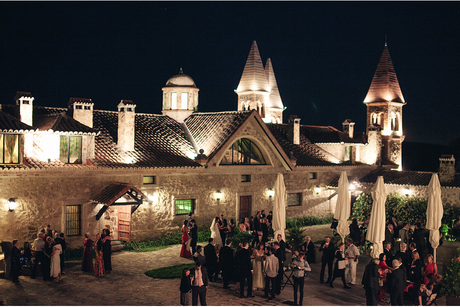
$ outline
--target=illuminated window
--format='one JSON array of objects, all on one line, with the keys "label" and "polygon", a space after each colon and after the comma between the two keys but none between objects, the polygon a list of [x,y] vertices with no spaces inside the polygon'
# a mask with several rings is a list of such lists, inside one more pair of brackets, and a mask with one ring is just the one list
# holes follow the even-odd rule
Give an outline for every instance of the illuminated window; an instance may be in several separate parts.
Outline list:
[{"label": "illuminated window", "polygon": [[82,164],[82,136],[60,136],[60,161],[64,163],[71,164]]},{"label": "illuminated window", "polygon": [[189,212],[194,212],[195,208],[195,199],[176,199],[175,202],[175,215],[183,215],[191,213]]},{"label": "illuminated window", "polygon": [[241,175],[241,182],[251,182],[251,175]]},{"label": "illuminated window", "polygon": [[390,116],[391,130],[393,131],[397,130],[396,127],[396,116],[394,112],[391,112],[391,118]]},{"label": "illuminated window", "polygon": [[287,196],[287,202],[288,206],[298,206],[302,205],[302,193],[288,193]]},{"label": "illuminated window", "polygon": [[352,146],[345,146],[345,152],[344,161],[351,161],[352,151]]},{"label": "illuminated window", "polygon": [[66,230],[65,235],[68,236],[76,236],[81,235],[81,205],[70,205],[66,206]]},{"label": "illuminated window", "polygon": [[238,140],[228,149],[223,158],[221,164],[224,165],[265,165],[266,163],[264,158],[260,150],[255,143],[248,139],[243,138]]},{"label": "illuminated window", "polygon": [[178,93],[175,92],[171,93],[171,110],[177,110],[177,94]]},{"label": "illuminated window", "polygon": [[156,177],[154,176],[143,176],[143,184],[146,185],[152,185],[156,183]]},{"label": "illuminated window", "polygon": [[375,113],[373,113],[372,116],[372,124],[374,125],[378,125],[379,123],[379,118],[377,114]]},{"label": "illuminated window", "polygon": [[0,164],[19,164],[19,135],[9,134],[0,134]]},{"label": "illuminated window", "polygon": [[188,110],[188,93],[181,93],[181,109],[184,110]]}]

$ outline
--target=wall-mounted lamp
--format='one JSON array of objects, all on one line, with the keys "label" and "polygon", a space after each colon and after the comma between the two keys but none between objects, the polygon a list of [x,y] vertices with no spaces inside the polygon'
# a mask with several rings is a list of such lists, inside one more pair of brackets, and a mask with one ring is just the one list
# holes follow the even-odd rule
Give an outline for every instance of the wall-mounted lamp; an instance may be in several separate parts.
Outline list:
[{"label": "wall-mounted lamp", "polygon": [[356,188],[354,183],[350,183],[349,185],[349,189],[350,191],[354,191],[355,189]]},{"label": "wall-mounted lamp", "polygon": [[8,201],[8,204],[9,212],[15,211],[13,210],[15,209],[17,205],[14,199],[12,198],[11,197]]},{"label": "wall-mounted lamp", "polygon": [[321,188],[318,186],[317,185],[314,189],[315,193],[318,194],[321,192]]},{"label": "wall-mounted lamp", "polygon": [[220,200],[222,196],[222,192],[221,194],[220,190],[217,190],[215,194],[216,200]]},{"label": "wall-mounted lamp", "polygon": [[409,188],[405,188],[403,189],[403,193],[407,198],[409,196],[411,191],[410,190]]},{"label": "wall-mounted lamp", "polygon": [[268,188],[268,195],[269,197],[273,197],[274,195],[274,190],[270,188],[269,190]]}]

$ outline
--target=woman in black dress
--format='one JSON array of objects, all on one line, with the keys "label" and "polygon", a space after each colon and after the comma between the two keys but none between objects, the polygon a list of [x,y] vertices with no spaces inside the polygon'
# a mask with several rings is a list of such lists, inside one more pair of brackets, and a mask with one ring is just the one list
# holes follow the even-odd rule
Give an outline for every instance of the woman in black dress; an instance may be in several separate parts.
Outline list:
[{"label": "woman in black dress", "polygon": [[110,272],[112,270],[111,263],[111,243],[110,230],[104,228],[103,233],[102,241],[103,245],[103,253],[104,267],[106,272]]},{"label": "woman in black dress", "polygon": [[333,283],[336,277],[341,277],[343,284],[344,288],[351,288],[346,284],[345,277],[345,268],[341,269],[339,269],[339,261],[341,261],[345,260],[344,250],[345,246],[345,243],[341,242],[343,243],[340,243],[339,248],[336,252],[335,255],[336,260],[335,264],[333,277],[329,285],[332,289],[333,287]]},{"label": "woman in black dress", "polygon": [[42,265],[44,266],[43,271],[43,280],[45,281],[52,280],[51,276],[50,278],[51,257],[53,250],[53,240],[50,236],[46,238],[43,261]]},{"label": "woman in black dress", "polygon": [[18,278],[21,272],[21,260],[20,262],[21,253],[19,249],[18,248],[19,244],[19,240],[13,240],[12,244],[13,244],[12,252],[11,257],[11,270],[10,272],[11,278],[14,283],[18,283],[19,282]]}]

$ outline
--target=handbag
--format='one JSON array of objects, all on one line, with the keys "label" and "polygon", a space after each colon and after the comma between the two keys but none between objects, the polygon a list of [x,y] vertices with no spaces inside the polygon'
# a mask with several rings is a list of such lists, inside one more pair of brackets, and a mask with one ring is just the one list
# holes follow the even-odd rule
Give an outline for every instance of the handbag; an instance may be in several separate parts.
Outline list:
[{"label": "handbag", "polygon": [[345,269],[347,264],[346,262],[348,261],[345,260],[338,260],[338,269]]}]

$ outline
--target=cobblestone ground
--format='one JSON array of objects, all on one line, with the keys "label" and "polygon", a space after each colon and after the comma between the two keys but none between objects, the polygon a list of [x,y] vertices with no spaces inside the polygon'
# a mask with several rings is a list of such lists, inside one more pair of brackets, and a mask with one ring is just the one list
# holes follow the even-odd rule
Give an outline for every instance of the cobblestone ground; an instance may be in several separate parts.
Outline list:
[{"label": "cobblestone ground", "polygon": [[[40,305],[44,306],[87,305],[95,306],[100,305],[120,306],[133,305],[153,305],[164,306],[179,305],[179,279],[163,280],[153,279],[145,275],[145,271],[156,268],[185,263],[193,264],[191,260],[180,258],[180,244],[160,251],[139,253],[127,252],[113,253],[112,264],[114,271],[102,277],[96,278],[93,274],[81,272],[79,263],[68,263],[61,283],[45,282],[41,279],[31,279],[27,276],[20,276],[20,284],[13,284],[10,280],[0,279],[0,299],[7,300],[8,305]],[[317,306],[322,305],[365,305],[364,291],[360,285],[355,286],[351,289],[344,289],[340,280],[336,279],[334,289],[319,283],[320,264],[311,264],[313,270],[306,279],[303,305]],[[235,292],[235,285],[231,283],[231,289],[227,290],[222,289],[222,280],[209,285],[207,293],[207,305],[230,305],[234,306],[243,305],[291,305],[293,300],[293,286],[288,284],[281,294],[274,300],[269,301],[263,298],[263,291],[254,291],[255,298],[239,298]],[[311,235],[314,240],[319,240],[331,231],[326,227],[315,226],[307,229],[307,234]],[[358,266],[357,278],[359,283],[365,267],[369,260],[369,256],[363,256]]]}]

